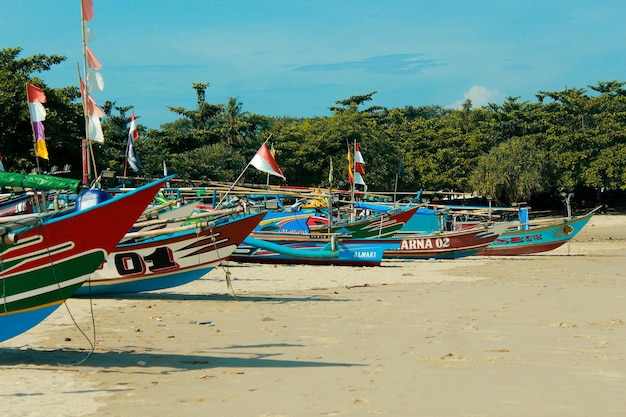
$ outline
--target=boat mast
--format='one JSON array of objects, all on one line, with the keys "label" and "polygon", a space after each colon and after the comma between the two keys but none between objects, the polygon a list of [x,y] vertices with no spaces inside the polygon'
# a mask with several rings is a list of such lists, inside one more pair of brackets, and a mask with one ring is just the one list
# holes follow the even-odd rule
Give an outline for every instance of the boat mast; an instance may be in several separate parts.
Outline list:
[{"label": "boat mast", "polygon": [[353,144],[353,151],[352,170],[353,174],[352,178],[351,191],[351,203],[350,220],[351,222],[355,221],[356,215],[356,201],[355,197],[356,181],[356,168],[357,164],[356,159],[356,139],[354,139]]},{"label": "boat mast", "polygon": [[332,201],[333,197],[332,192],[333,172],[332,157],[330,157],[329,181],[329,186],[328,209],[328,231],[329,235],[332,234],[332,227],[333,221],[332,223],[333,213],[333,206]]},{"label": "boat mast", "polygon": [[80,5],[82,47],[83,59],[83,66],[82,81],[80,75],[80,71],[77,63],[77,69],[79,76],[79,83],[81,90],[81,94],[83,105],[83,109],[85,128],[85,137],[82,141],[81,149],[82,157],[82,180],[84,184],[89,184],[91,176],[90,153],[91,146],[89,136],[89,116],[87,78],[87,54],[86,47],[87,41],[86,36],[85,21],[84,19],[85,15],[83,7],[83,1],[81,0]]}]

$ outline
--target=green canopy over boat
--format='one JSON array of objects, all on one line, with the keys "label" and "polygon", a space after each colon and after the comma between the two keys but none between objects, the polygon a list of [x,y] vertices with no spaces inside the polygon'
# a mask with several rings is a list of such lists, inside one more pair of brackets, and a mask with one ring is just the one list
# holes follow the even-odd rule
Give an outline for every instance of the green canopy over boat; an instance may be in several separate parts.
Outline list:
[{"label": "green canopy over boat", "polygon": [[9,172],[0,172],[0,187],[14,187],[27,188],[39,190],[65,190],[74,192],[78,192],[82,184],[81,180],[70,179],[41,174],[25,174]]}]

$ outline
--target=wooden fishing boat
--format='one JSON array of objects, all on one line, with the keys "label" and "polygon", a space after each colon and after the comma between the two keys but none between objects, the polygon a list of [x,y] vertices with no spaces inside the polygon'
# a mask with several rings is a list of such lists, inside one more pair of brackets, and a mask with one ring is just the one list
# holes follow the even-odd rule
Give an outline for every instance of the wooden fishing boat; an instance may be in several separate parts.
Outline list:
[{"label": "wooden fishing boat", "polygon": [[[500,229],[499,236],[482,250],[475,254],[483,256],[507,256],[531,254],[545,252],[558,248],[573,238],[587,223],[599,207],[584,215],[575,217],[570,216],[560,219],[529,220],[529,207],[493,207],[471,206],[438,206],[434,209],[419,209],[399,233],[429,233],[438,228],[442,231],[449,230],[463,230],[475,227],[480,224],[489,224]],[[492,218],[509,218],[513,216],[518,217],[517,221],[493,221]],[[568,205],[568,214],[570,209]]]},{"label": "wooden fishing boat", "polygon": [[328,265],[359,266],[380,266],[385,249],[398,248],[400,240],[360,239],[334,235],[320,235],[293,233],[267,233],[253,233],[248,237],[242,243],[229,258],[231,261],[250,263],[285,264]]},{"label": "wooden fishing boat", "polygon": [[230,255],[258,223],[265,214],[259,214],[239,216],[233,219],[229,218],[213,219],[207,216],[199,221],[186,226],[172,227],[144,232],[135,232],[126,236],[139,236],[137,240],[133,239],[120,243],[106,259],[102,266],[93,273],[89,279],[74,295],[80,296],[107,295],[150,291],[169,288],[185,284],[198,279],[209,272]]},{"label": "wooden fishing boat", "polygon": [[410,235],[402,234],[398,235],[401,239],[401,243],[399,249],[389,249],[384,252],[384,258],[407,259],[455,259],[474,255],[479,253],[498,238],[499,231],[485,225],[479,225],[470,229],[455,231],[436,232],[428,234],[418,234]]},{"label": "wooden fishing boat", "polygon": [[502,256],[523,255],[539,253],[549,251],[557,248],[569,241],[580,232],[593,216],[593,215],[598,208],[584,215],[561,219],[547,223],[529,223],[526,227],[522,224],[509,228],[477,255],[487,256]]},{"label": "wooden fishing boat", "polygon": [[0,342],[21,334],[41,322],[78,289],[114,248],[154,197],[165,179],[146,185],[126,194],[100,202],[99,198],[103,192],[98,190],[89,190],[80,195],[75,208],[27,218],[11,224],[6,218],[0,229],[2,242],[0,249]]}]

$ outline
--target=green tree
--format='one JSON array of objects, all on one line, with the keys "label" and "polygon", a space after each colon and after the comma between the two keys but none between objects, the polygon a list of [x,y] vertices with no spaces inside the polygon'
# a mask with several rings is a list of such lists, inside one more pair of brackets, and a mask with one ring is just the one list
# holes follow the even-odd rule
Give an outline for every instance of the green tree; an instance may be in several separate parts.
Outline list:
[{"label": "green tree", "polygon": [[472,188],[485,196],[491,197],[506,204],[528,201],[533,194],[546,189],[546,173],[548,169],[548,161],[545,154],[531,141],[524,138],[514,137],[492,149],[488,154],[478,160],[477,168],[472,172],[469,182]]},{"label": "green tree", "polygon": [[24,170],[29,171],[36,166],[33,143],[33,136],[26,92],[26,83],[31,83],[43,89],[46,95],[47,101],[44,105],[47,112],[46,119],[44,123],[47,145],[50,157],[49,161],[39,159],[42,169],[47,170],[53,165],[69,164],[80,167],[80,138],[85,135],[81,132],[80,113],[76,113],[78,108],[74,101],[79,97],[77,88],[49,89],[41,78],[32,75],[36,73],[42,73],[65,60],[64,56],[40,54],[25,58],[18,58],[23,49],[17,48],[0,49],[0,151],[4,157],[4,165],[7,170]]}]

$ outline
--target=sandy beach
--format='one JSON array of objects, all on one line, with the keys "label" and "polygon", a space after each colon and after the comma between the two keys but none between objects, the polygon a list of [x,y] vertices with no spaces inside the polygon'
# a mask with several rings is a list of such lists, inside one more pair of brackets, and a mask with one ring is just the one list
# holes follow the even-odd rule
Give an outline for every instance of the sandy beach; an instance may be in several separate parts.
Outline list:
[{"label": "sandy beach", "polygon": [[229,265],[234,296],[226,285],[226,269],[217,269],[191,284],[158,292],[132,295],[122,298],[72,299],[37,327],[0,345],[0,409],[3,416],[241,416],[245,417],[348,416],[512,416],[626,416],[626,216],[595,215],[578,236],[557,250],[530,256],[490,258],[478,256],[448,261],[386,261],[377,268]]}]

